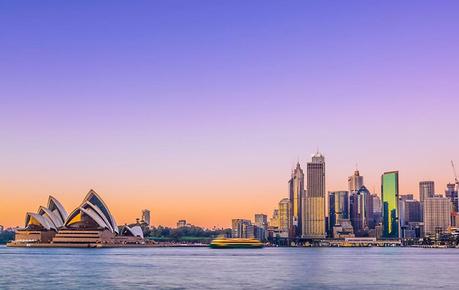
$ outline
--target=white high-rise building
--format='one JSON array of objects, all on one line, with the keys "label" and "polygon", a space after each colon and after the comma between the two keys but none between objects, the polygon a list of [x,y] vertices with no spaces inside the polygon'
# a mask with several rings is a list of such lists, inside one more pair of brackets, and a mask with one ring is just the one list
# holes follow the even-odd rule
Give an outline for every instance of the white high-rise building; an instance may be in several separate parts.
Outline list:
[{"label": "white high-rise building", "polygon": [[434,235],[438,233],[446,232],[451,225],[451,221],[450,217],[452,208],[452,205],[449,198],[443,197],[432,197],[424,199],[423,205],[424,229],[425,236]]}]

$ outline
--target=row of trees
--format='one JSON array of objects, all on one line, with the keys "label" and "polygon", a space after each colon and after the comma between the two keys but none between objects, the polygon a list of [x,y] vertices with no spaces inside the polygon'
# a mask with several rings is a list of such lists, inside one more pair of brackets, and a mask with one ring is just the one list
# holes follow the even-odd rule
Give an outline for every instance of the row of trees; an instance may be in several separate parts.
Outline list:
[{"label": "row of trees", "polygon": [[15,233],[12,231],[3,231],[1,232],[0,233],[0,244],[5,244],[10,241],[14,240],[15,236]]},{"label": "row of trees", "polygon": [[173,241],[194,240],[205,241],[210,240],[220,235],[230,236],[231,232],[231,229],[205,229],[200,227],[194,226],[190,226],[177,228],[173,228],[158,226],[159,227],[145,228],[144,231],[144,235],[145,237],[157,240],[169,240]]}]

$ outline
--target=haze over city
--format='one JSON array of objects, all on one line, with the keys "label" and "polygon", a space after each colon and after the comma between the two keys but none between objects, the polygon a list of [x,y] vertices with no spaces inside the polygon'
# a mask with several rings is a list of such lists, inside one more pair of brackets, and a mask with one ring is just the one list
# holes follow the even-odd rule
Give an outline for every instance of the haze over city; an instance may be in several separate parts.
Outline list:
[{"label": "haze over city", "polygon": [[232,217],[249,218],[255,213],[271,214],[281,198],[288,197],[288,178],[297,161],[305,164],[318,149],[324,154],[326,163],[326,191],[347,190],[347,178],[358,167],[370,191],[380,194],[382,172],[392,170],[400,171],[400,193],[418,195],[418,181],[433,179],[440,194],[453,179],[450,160],[459,161],[458,144],[459,104],[457,76],[459,72],[457,22],[458,2],[387,3],[325,3],[236,1],[238,5],[211,1],[167,5],[156,2],[133,3],[128,6],[115,1],[110,5],[94,2],[90,10],[82,3],[57,3],[53,6],[2,2],[0,12],[0,128],[2,138],[0,156],[0,223],[6,226],[24,225],[24,212],[34,211],[51,193],[71,210],[79,204],[82,195],[92,188],[102,195],[120,224],[135,221],[143,207],[151,209],[153,225],[173,225],[182,218],[195,225],[229,227]]}]

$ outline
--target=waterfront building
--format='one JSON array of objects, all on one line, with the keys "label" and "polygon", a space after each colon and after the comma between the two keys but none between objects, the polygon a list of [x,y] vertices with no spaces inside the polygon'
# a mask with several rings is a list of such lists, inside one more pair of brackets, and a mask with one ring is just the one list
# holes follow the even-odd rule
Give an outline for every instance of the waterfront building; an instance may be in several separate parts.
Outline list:
[{"label": "waterfront building", "polygon": [[141,219],[142,223],[147,224],[145,225],[150,226],[151,222],[150,217],[150,210],[146,209],[142,210],[142,217]]},{"label": "waterfront building", "polygon": [[361,188],[351,194],[350,199],[350,219],[356,236],[363,236],[368,235],[369,229],[374,229],[373,206],[373,198],[371,194],[365,186],[362,186]]},{"label": "waterfront building", "polygon": [[337,191],[328,193],[329,207],[329,218],[328,227],[329,235],[333,237],[333,229],[335,225],[340,224],[343,219],[349,219],[349,192],[345,191]]},{"label": "waterfront building", "polygon": [[280,237],[284,238],[288,238],[292,235],[291,231],[292,227],[291,226],[291,204],[289,199],[287,198],[283,198],[279,203],[279,225]]},{"label": "waterfront building", "polygon": [[399,187],[399,175],[398,171],[394,171],[390,172],[385,172],[382,176],[381,188],[382,198],[383,212],[382,210],[383,218],[383,238],[390,239],[398,239],[400,230],[398,211]]},{"label": "waterfront building", "polygon": [[419,182],[419,199],[422,204],[426,198],[429,198],[434,197],[435,193],[435,185],[434,181],[423,181]]},{"label": "waterfront building", "polygon": [[359,190],[364,184],[364,179],[362,175],[361,177],[358,170],[356,170],[353,175],[348,177],[348,184],[349,192],[351,193]]},{"label": "waterfront building", "polygon": [[79,206],[68,215],[63,206],[52,196],[49,197],[47,207],[40,206],[37,213],[27,213],[24,228],[17,231],[15,240],[9,245],[16,246],[49,243],[56,247],[89,247],[99,245],[127,244],[136,243],[134,244],[144,243],[143,236],[138,235],[138,229],[127,229],[123,232],[120,232],[115,220],[106,204],[94,190],[90,190]]},{"label": "waterfront building", "polygon": [[187,225],[187,221],[183,219],[182,220],[178,220],[178,221],[176,225],[177,228],[186,227]]},{"label": "waterfront building", "polygon": [[326,234],[325,225],[325,159],[323,155],[318,152],[312,156],[312,161],[307,164],[307,189],[305,193],[305,197],[302,208],[302,214],[303,218],[302,223],[302,238],[309,239],[318,239],[325,238]]},{"label": "waterfront building", "polygon": [[332,229],[332,237],[335,239],[342,239],[351,237],[355,237],[353,228],[349,219],[342,219],[341,218],[340,223],[335,224]]},{"label": "waterfront building", "polygon": [[452,206],[449,198],[443,197],[433,197],[429,198],[426,198],[423,203],[424,229],[425,236],[432,236],[446,232],[451,225],[451,218],[450,220],[451,210]]},{"label": "waterfront building", "polygon": [[422,237],[422,207],[420,201],[414,200],[413,195],[401,195],[399,199],[399,207],[400,233],[401,238],[418,238]]},{"label": "waterfront building", "polygon": [[301,234],[302,225],[303,217],[302,218],[303,209],[302,211],[303,202],[302,202],[305,196],[304,173],[301,167],[299,161],[292,173],[291,177],[289,181],[289,199],[291,203],[291,224],[292,228],[291,231],[294,237],[300,236]]},{"label": "waterfront building", "polygon": [[254,228],[250,220],[242,219],[233,219],[232,222],[232,237],[235,238],[254,238]]}]

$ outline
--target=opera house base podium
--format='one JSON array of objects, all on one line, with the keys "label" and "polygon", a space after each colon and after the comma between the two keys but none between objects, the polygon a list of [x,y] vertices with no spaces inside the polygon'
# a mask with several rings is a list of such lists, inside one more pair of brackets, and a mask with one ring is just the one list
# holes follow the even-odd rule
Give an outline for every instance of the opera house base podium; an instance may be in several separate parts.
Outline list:
[{"label": "opera house base podium", "polygon": [[15,239],[16,240],[12,242],[12,244],[37,243],[50,243],[56,234],[57,233],[53,231],[33,230],[18,230],[16,233]]},{"label": "opera house base podium", "polygon": [[64,229],[59,231],[53,239],[51,243],[54,244],[113,244],[114,242],[115,234],[107,230],[100,231],[94,230],[68,230]]}]

